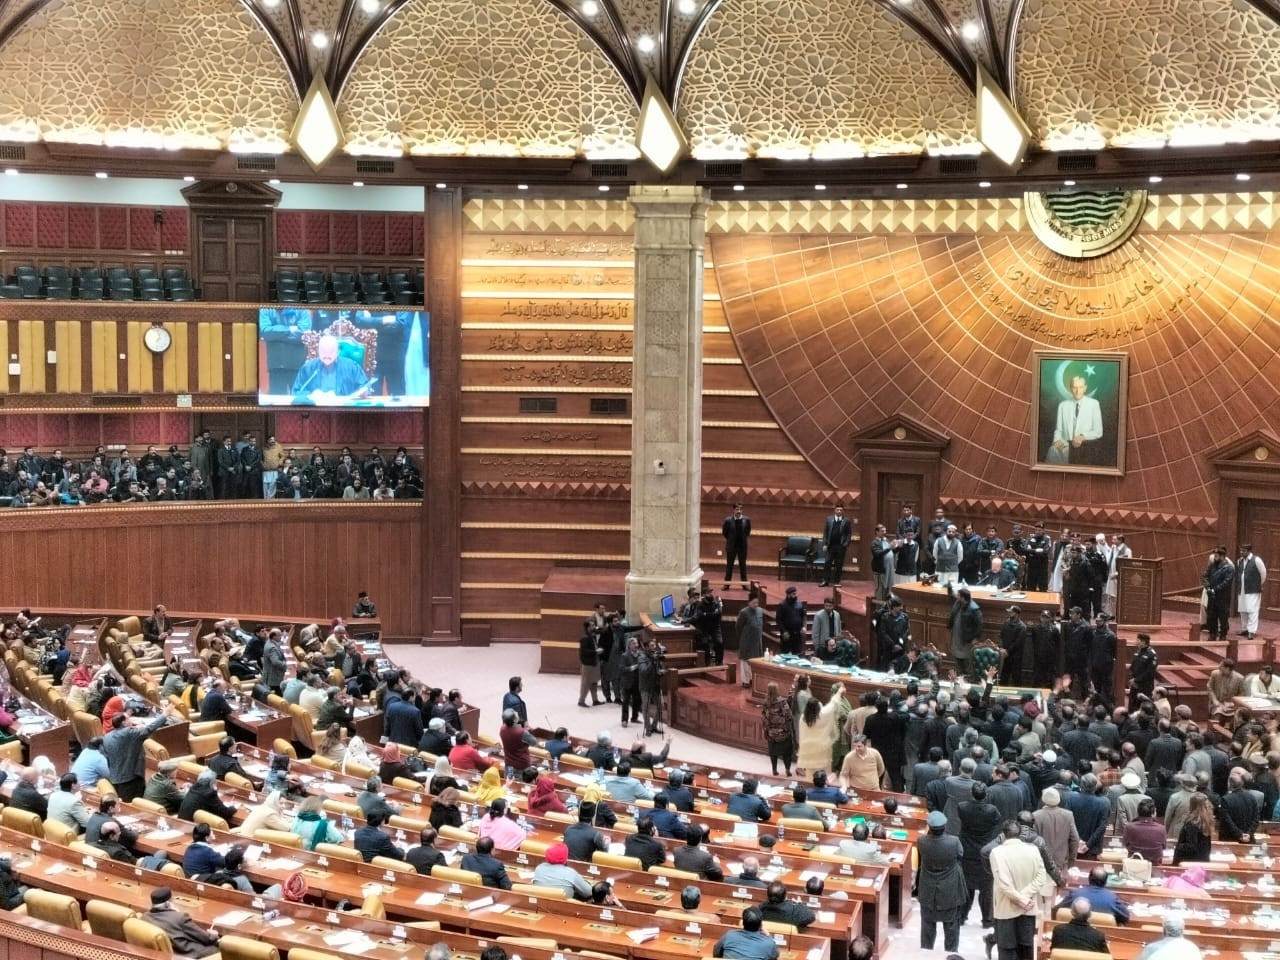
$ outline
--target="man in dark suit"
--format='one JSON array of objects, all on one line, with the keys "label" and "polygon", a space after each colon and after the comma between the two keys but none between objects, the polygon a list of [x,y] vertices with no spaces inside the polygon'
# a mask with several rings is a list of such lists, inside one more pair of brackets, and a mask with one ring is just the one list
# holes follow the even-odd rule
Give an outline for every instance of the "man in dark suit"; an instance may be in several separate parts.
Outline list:
[{"label": "man in dark suit", "polygon": [[150,893],[152,907],[140,917],[159,928],[169,936],[174,954],[178,956],[201,958],[216,954],[219,935],[215,929],[202,927],[187,914],[174,908],[171,903],[172,893],[168,887],[158,887]]},{"label": "man in dark suit", "polygon": [[437,836],[437,831],[429,826],[420,832],[420,845],[411,848],[406,852],[405,859],[420,874],[429,875],[433,867],[445,864],[444,854],[433,846]]},{"label": "man in dark suit", "polygon": [[371,862],[376,856],[384,856],[396,860],[405,860],[404,854],[380,828],[385,821],[385,812],[375,808],[367,814],[365,825],[356,829],[353,839],[354,848],[360,852],[365,862]]},{"label": "man in dark suit", "polygon": [[747,555],[751,524],[750,519],[743,512],[741,503],[734,503],[731,515],[725,518],[722,527],[725,544],[726,568],[725,579],[725,590],[730,587],[735,562],[739,565],[740,578],[743,589],[750,589],[747,573]]},{"label": "man in dark suit", "polygon": [[492,837],[482,837],[476,843],[474,852],[464,856],[460,862],[460,868],[480,874],[484,886],[508,890],[513,886],[501,861],[492,856],[494,845]]},{"label": "man in dark suit", "polygon": [[163,604],[157,604],[153,611],[153,615],[144,619],[142,623],[142,633],[145,643],[162,646],[166,640],[172,628],[172,623]]},{"label": "man in dark suit", "polygon": [[1080,897],[1073,900],[1071,904],[1071,920],[1067,923],[1054,926],[1051,943],[1051,950],[1078,950],[1099,953],[1109,953],[1105,935],[1090,923],[1092,907],[1087,899]]},{"label": "man in dark suit", "polygon": [[766,900],[760,907],[763,919],[767,921],[791,924],[801,931],[816,920],[816,915],[808,906],[801,902],[787,899],[787,888],[779,880],[768,883]]},{"label": "man in dark suit", "polygon": [[840,586],[847,549],[851,538],[851,526],[849,520],[843,515],[843,506],[838,503],[834,506],[833,514],[825,520],[823,539],[826,555],[821,586],[827,586],[832,583]]}]

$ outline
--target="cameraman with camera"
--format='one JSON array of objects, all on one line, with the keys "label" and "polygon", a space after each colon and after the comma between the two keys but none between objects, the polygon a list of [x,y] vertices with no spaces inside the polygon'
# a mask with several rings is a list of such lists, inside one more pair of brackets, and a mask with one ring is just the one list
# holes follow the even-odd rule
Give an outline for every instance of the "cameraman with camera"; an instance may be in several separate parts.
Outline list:
[{"label": "cameraman with camera", "polygon": [[662,697],[661,678],[665,670],[666,647],[650,636],[642,646],[639,667],[639,678],[642,716],[644,721],[644,734],[661,733],[662,707]]}]

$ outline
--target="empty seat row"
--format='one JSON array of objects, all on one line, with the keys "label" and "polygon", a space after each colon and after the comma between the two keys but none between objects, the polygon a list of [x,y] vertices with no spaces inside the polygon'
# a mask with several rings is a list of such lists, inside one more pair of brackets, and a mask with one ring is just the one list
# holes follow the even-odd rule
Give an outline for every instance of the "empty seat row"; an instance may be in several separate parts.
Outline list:
[{"label": "empty seat row", "polygon": [[154,301],[194,301],[196,297],[192,280],[184,268],[139,268],[132,272],[126,267],[83,267],[47,266],[42,273],[33,266],[15,267],[15,276],[0,284],[0,299],[40,299],[63,300],[67,299],[129,301],[135,300]]},{"label": "empty seat row", "polygon": [[422,302],[423,272],[412,274],[406,271],[391,272],[384,276],[381,272],[350,272],[336,271],[331,274],[314,270],[302,271],[282,269],[276,271],[273,283],[274,299],[279,302],[298,303],[354,303],[411,305]]}]

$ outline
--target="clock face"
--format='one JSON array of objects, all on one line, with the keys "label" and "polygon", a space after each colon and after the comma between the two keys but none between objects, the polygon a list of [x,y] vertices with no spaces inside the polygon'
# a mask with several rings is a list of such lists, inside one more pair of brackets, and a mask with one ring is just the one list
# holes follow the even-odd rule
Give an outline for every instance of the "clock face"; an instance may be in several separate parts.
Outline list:
[{"label": "clock face", "polygon": [[144,344],[151,351],[157,353],[163,352],[169,348],[172,338],[170,333],[164,326],[151,326],[144,334]]}]

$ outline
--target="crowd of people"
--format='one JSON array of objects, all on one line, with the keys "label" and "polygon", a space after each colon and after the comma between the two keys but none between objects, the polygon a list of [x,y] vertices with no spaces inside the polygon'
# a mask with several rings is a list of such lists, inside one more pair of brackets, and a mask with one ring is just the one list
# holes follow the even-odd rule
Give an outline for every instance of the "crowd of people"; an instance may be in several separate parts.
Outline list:
[{"label": "crowd of people", "polygon": [[217,441],[207,429],[196,437],[185,454],[177,444],[162,452],[152,444],[136,459],[126,447],[110,451],[100,445],[87,460],[78,461],[55,449],[47,458],[28,445],[17,459],[0,449],[0,491],[14,507],[246,499],[421,499],[424,481],[416,461],[402,445],[387,459],[375,445],[360,459],[346,446],[334,457],[317,447],[304,459],[269,436],[261,447],[255,435],[246,431],[237,440],[228,435]]}]

